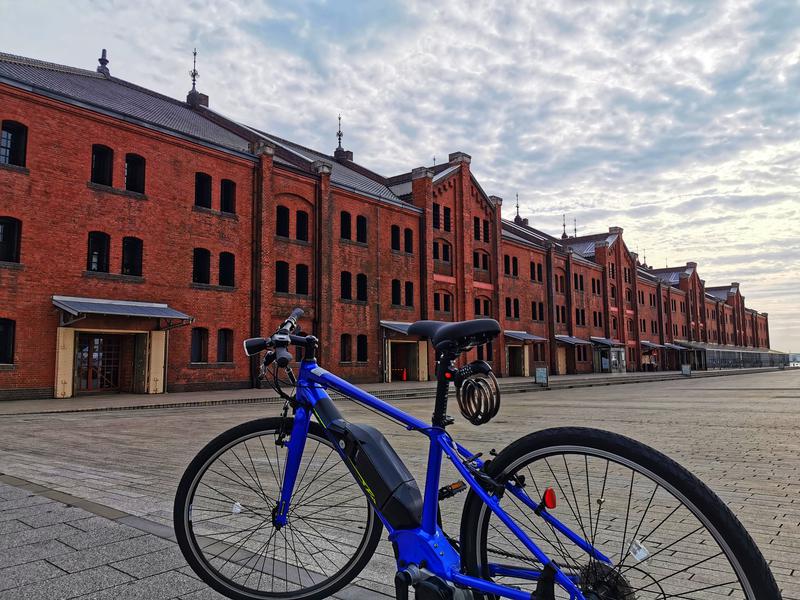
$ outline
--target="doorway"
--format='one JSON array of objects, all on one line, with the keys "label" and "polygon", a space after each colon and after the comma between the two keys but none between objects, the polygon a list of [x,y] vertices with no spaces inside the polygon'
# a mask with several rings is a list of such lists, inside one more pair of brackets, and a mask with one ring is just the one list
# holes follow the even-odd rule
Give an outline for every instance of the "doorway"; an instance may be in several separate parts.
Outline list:
[{"label": "doorway", "polygon": [[556,369],[558,375],[563,375],[567,373],[567,351],[566,347],[562,345],[558,345],[556,352]]},{"label": "doorway", "polygon": [[89,333],[81,333],[77,337],[75,366],[76,370],[76,392],[81,393],[88,393],[117,392],[120,388],[120,374],[121,336]]},{"label": "doorway", "polygon": [[514,377],[525,376],[524,353],[522,346],[507,346],[508,356],[508,372],[509,376]]},{"label": "doorway", "polygon": [[404,342],[390,341],[390,381],[394,382],[399,381],[419,381],[418,351],[418,344],[415,342]]}]

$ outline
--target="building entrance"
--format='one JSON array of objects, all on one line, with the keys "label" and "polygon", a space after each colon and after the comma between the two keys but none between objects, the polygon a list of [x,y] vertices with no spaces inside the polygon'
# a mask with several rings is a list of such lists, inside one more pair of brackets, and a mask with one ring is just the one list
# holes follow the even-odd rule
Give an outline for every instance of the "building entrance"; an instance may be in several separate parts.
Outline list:
[{"label": "building entrance", "polygon": [[111,392],[120,391],[120,385],[121,335],[105,335],[90,333],[81,333],[77,337],[75,366],[76,364],[76,389],[77,393]]},{"label": "building entrance", "polygon": [[390,349],[390,373],[391,381],[419,381],[418,346],[417,342],[404,342],[392,341],[389,343]]},{"label": "building entrance", "polygon": [[507,346],[508,356],[508,370],[509,376],[525,376],[525,371],[524,356],[525,354],[523,346]]}]

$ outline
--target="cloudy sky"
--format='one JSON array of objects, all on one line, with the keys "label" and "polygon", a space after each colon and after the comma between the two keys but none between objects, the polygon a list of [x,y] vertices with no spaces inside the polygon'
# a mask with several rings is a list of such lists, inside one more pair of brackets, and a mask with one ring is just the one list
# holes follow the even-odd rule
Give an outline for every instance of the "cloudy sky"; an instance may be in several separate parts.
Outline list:
[{"label": "cloudy sky", "polygon": [[198,47],[199,89],[208,94],[213,108],[232,117],[329,153],[335,146],[336,114],[342,112],[345,147],[354,151],[356,160],[388,176],[445,157],[457,149],[473,155],[473,170],[488,193],[505,197],[505,216],[512,216],[514,195],[519,194],[522,213],[536,226],[560,234],[562,213],[584,234],[622,225],[629,245],[657,267],[695,261],[709,286],[738,281],[749,305],[770,314],[772,347],[800,352],[800,4],[796,0],[752,2],[487,2],[343,2],[122,1],[80,2],[0,0],[0,36],[3,51],[94,69],[101,48],[108,48],[112,74],[182,99],[188,90],[192,47]]}]

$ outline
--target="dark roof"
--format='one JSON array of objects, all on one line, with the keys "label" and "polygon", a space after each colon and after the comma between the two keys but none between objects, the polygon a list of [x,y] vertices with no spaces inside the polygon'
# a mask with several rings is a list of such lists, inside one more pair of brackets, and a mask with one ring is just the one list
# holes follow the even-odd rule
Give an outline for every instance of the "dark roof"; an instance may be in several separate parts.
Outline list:
[{"label": "dark roof", "polygon": [[606,242],[610,245],[614,243],[618,237],[618,233],[602,233],[576,237],[570,237],[559,241],[566,248],[570,248],[577,254],[586,257],[593,257],[595,254],[595,249],[598,242]]},{"label": "dark roof", "polygon": [[204,109],[193,110],[187,103],[176,100],[114,77],[107,77],[99,73],[8,54],[0,53],[0,81],[30,89],[35,92],[70,100],[93,109],[98,109],[214,144],[242,152],[248,152],[248,140],[203,116]]},{"label": "dark roof", "polygon": [[185,320],[193,320],[190,316],[171,308],[167,304],[147,302],[125,301],[105,299],[71,297],[63,296],[52,296],[53,304],[60,309],[74,316],[82,314],[93,314],[150,318],[159,318]]}]

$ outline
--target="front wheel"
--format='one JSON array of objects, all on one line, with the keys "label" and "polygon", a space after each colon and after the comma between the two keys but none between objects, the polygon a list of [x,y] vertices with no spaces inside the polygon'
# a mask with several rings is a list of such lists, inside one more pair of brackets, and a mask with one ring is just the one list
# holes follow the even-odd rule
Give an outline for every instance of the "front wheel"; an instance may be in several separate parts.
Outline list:
[{"label": "front wheel", "polygon": [[[688,471],[664,455],[632,439],[604,431],[582,428],[555,428],[537,432],[520,439],[504,449],[488,467],[489,474],[498,482],[515,481],[538,504],[548,487],[554,490],[558,505],[550,513],[610,559],[610,565],[591,558],[508,490],[503,493],[499,504],[552,561],[574,582],[588,600],[642,600],[731,598],[749,600],[780,600],[780,593],[762,554],[739,521],[715,494]],[[544,568],[473,491],[466,500],[461,526],[462,558],[466,573],[532,592],[537,588],[532,575]],[[570,598],[565,590],[557,588],[555,598]]]},{"label": "front wheel", "polygon": [[372,556],[381,536],[382,524],[320,425],[311,422],[285,526],[274,526],[273,516],[280,493],[293,418],[268,418],[245,423],[219,435],[198,454],[188,467],[179,485],[174,504],[174,524],[177,541],[189,565],[206,583],[225,596],[238,600],[316,600],[328,597],[342,588],[360,572]]}]

